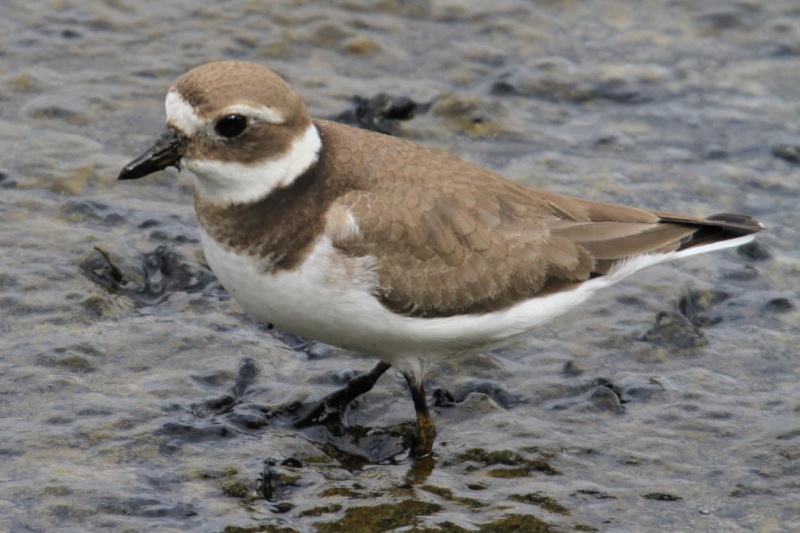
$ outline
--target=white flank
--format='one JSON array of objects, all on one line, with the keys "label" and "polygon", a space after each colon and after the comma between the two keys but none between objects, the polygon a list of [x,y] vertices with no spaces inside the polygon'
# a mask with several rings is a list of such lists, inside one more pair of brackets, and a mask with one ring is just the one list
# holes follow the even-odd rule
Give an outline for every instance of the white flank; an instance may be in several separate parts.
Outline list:
[{"label": "white flank", "polygon": [[189,137],[205,127],[205,122],[198,117],[191,105],[186,102],[176,90],[170,90],[167,94],[165,103],[167,120],[168,125],[175,127]]},{"label": "white flank", "polygon": [[617,265],[608,275],[592,279],[571,290],[522,302],[508,309],[481,315],[467,315],[442,318],[416,318],[397,315],[384,308],[371,292],[378,279],[370,269],[370,259],[342,258],[332,247],[329,237],[322,237],[304,264],[296,270],[266,276],[255,259],[230,252],[203,232],[203,244],[209,264],[224,286],[244,309],[261,321],[273,324],[280,329],[305,337],[377,357],[401,369],[412,371],[421,359],[433,359],[479,352],[505,344],[538,326],[580,305],[599,290],[612,285],[640,270],[670,259],[742,244],[753,238],[748,236],[676,253],[638,256]]},{"label": "white flank", "polygon": [[317,161],[322,142],[315,126],[311,124],[301,137],[295,140],[287,153],[282,154],[276,158],[253,164],[244,164],[231,161],[213,161],[197,159],[183,159],[184,166],[196,175],[197,193],[215,202],[222,203],[244,203],[259,200],[277,188],[288,186]]}]

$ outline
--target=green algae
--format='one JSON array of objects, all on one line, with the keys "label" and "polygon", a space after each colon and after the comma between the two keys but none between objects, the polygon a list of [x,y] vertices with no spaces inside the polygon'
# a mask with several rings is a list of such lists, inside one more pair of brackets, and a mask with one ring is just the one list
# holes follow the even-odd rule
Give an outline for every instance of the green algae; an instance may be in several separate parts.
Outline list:
[{"label": "green algae", "polygon": [[331,533],[347,531],[349,533],[375,533],[393,530],[398,528],[417,525],[417,518],[435,513],[442,509],[441,505],[415,500],[404,500],[396,503],[371,506],[354,507],[346,510],[343,518],[337,522],[315,523],[318,533]]},{"label": "green algae", "polygon": [[524,494],[513,494],[509,496],[510,499],[519,502],[532,504],[554,513],[565,515],[569,515],[569,510],[555,501],[556,500],[537,492]]},{"label": "green algae", "polygon": [[[470,462],[477,463],[485,467],[509,466],[514,468],[495,468],[486,472],[490,477],[507,478],[526,477],[537,471],[549,475],[558,475],[562,474],[543,459],[529,459],[517,452],[510,450],[487,451],[479,448],[472,448],[457,456],[455,462]],[[474,466],[473,470],[480,468]]]},{"label": "green algae", "polygon": [[458,504],[463,505],[471,509],[476,509],[488,506],[489,503],[477,499],[455,496],[451,489],[429,485],[423,485],[420,489],[436,495],[448,501],[451,501]]}]

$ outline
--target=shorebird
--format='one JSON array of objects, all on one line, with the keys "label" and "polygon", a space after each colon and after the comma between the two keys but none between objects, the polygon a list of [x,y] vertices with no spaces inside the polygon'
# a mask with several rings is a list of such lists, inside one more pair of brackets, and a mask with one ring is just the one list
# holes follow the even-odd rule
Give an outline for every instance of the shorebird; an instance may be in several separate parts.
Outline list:
[{"label": "shorebird", "polygon": [[282,330],[377,358],[377,367],[352,379],[345,388],[322,399],[298,424],[316,423],[330,411],[343,413],[350,400],[371,389],[379,377],[393,366],[407,381],[416,410],[417,428],[409,454],[417,458],[431,453],[436,435],[422,382],[427,361],[478,353],[509,343],[542,324],[584,303],[592,294],[640,270],[666,260],[741,245],[765,227],[749,216],[722,213],[704,219],[592,201],[524,188],[492,172],[448,154],[404,140],[311,118],[301,98],[283,79],[265,67],[246,62],[224,61],[204,64],[181,76],[166,94],[167,128],[154,145],[122,170],[119,179],[137,179],[171,166],[194,173],[194,201],[206,261],[229,293],[251,315]]}]

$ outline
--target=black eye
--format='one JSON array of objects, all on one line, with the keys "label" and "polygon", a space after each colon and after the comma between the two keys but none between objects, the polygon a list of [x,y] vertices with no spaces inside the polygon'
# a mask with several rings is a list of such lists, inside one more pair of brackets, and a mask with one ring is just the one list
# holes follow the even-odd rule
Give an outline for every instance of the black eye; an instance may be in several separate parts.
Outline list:
[{"label": "black eye", "polygon": [[246,117],[237,114],[233,114],[224,117],[217,121],[214,127],[215,132],[219,135],[226,138],[233,138],[242,134],[248,125],[248,121]]}]

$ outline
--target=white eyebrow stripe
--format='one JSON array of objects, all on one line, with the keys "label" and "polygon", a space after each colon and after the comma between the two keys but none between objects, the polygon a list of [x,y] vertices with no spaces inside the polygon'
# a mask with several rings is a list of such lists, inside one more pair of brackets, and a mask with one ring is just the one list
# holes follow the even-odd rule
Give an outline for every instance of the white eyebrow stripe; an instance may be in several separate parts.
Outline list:
[{"label": "white eyebrow stripe", "polygon": [[238,114],[251,117],[261,121],[273,124],[282,124],[286,121],[285,117],[269,106],[258,106],[256,107],[244,104],[236,104],[225,109],[221,116],[225,116],[233,114]]},{"label": "white eyebrow stripe", "polygon": [[[207,126],[205,121],[197,115],[192,106],[182,97],[178,91],[173,89],[167,93],[166,102],[167,123],[176,127],[185,134],[190,136]],[[286,118],[281,114],[269,106],[253,106],[245,104],[236,104],[225,109],[221,116],[226,116],[234,114],[240,114],[257,120],[276,125],[285,123]]]}]

